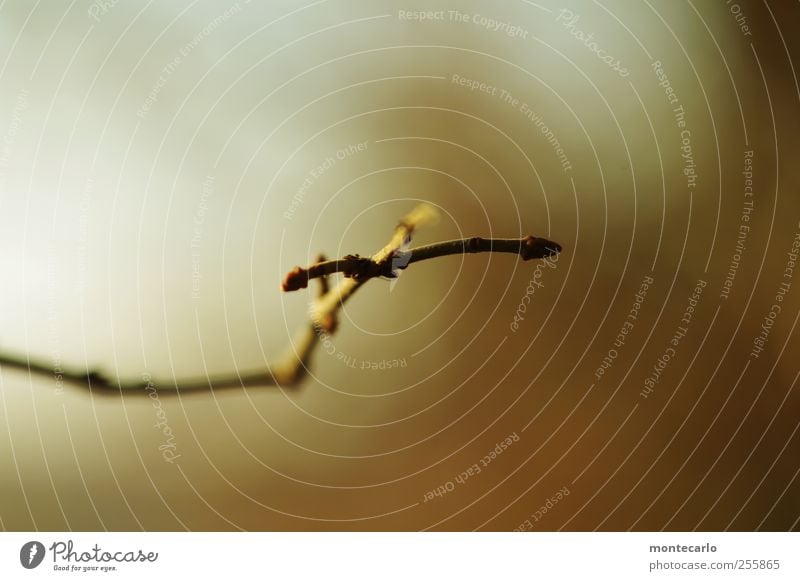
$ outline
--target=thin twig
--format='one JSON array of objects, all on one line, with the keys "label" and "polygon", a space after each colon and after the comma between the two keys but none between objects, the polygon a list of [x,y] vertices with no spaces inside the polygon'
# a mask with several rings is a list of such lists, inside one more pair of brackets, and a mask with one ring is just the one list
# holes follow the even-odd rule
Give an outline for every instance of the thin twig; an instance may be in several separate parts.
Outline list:
[{"label": "thin twig", "polygon": [[411,250],[405,264],[398,265],[389,260],[378,262],[371,258],[349,255],[337,260],[317,262],[306,269],[297,267],[287,274],[283,284],[283,290],[287,292],[305,288],[311,279],[327,276],[336,273],[342,273],[346,277],[364,281],[376,277],[392,277],[394,269],[405,269],[409,264],[433,258],[456,254],[490,252],[512,253],[518,255],[524,260],[547,258],[561,251],[560,245],[547,239],[530,236],[522,238],[510,239],[489,239],[477,237],[454,240],[418,247]]},{"label": "thin twig", "polygon": [[[306,287],[311,279],[319,279],[319,291],[312,305],[310,323],[302,328],[284,356],[264,368],[254,372],[192,378],[175,382],[156,381],[145,375],[146,379],[127,381],[109,379],[101,372],[94,370],[66,370],[24,357],[0,354],[0,369],[9,368],[24,370],[31,375],[48,376],[58,382],[72,383],[88,386],[93,393],[126,393],[147,395],[156,389],[159,394],[199,393],[226,388],[237,388],[262,385],[296,386],[307,373],[311,356],[323,335],[335,333],[338,322],[338,313],[346,301],[367,281],[378,276],[393,277],[398,269],[404,269],[411,263],[447,255],[484,252],[500,252],[517,254],[524,260],[550,257],[561,251],[560,245],[545,239],[531,236],[517,239],[487,239],[476,237],[421,246],[410,251],[404,251],[415,229],[435,222],[438,218],[438,210],[427,204],[421,204],[399,222],[389,243],[368,259],[353,254],[338,260],[327,261],[322,255],[307,269],[297,267],[288,273],[283,283],[283,291],[291,291]],[[332,289],[329,285],[329,276],[335,273],[342,273],[346,276]]]},{"label": "thin twig", "polygon": [[[380,264],[390,259],[411,237],[413,233],[417,228],[435,223],[439,217],[439,213],[433,206],[426,204],[420,204],[399,222],[389,243],[372,256],[371,260],[376,264]],[[334,288],[316,302],[312,311],[312,321],[316,324],[322,324],[328,317],[335,316],[344,304],[367,279],[345,278]]]}]

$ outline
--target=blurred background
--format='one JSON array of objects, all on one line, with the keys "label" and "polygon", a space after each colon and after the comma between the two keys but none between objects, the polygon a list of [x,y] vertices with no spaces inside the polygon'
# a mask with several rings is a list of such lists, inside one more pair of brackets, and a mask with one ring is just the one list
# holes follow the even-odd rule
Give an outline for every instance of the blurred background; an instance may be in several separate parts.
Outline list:
[{"label": "blurred background", "polygon": [[547,236],[565,248],[554,263],[522,262],[511,254],[454,256],[412,265],[393,286],[379,279],[364,286],[342,312],[340,330],[313,357],[310,376],[298,388],[252,387],[185,396],[95,396],[87,388],[5,367],[0,374],[0,524],[4,530],[797,530],[800,507],[797,363],[800,284],[795,241],[800,245],[798,39],[798,3],[624,1],[314,1],[36,2],[12,0],[0,3],[0,351],[51,363],[54,369],[101,369],[111,377],[162,379],[257,370],[280,354],[308,319],[309,292],[280,293],[282,274],[317,255],[371,254],[385,243],[398,219],[422,200],[438,206],[443,218],[414,237],[416,245],[465,236]]}]

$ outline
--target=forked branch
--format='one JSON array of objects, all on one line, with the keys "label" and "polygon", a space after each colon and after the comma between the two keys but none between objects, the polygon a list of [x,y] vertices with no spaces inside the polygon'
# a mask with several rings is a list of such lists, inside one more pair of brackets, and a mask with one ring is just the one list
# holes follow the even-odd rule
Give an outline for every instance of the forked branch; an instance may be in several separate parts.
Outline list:
[{"label": "forked branch", "polygon": [[[449,255],[484,252],[513,253],[525,260],[546,258],[561,252],[561,245],[546,239],[532,236],[515,239],[490,239],[475,237],[438,243],[407,250],[415,229],[438,221],[438,211],[428,204],[421,204],[399,222],[389,242],[371,257],[349,255],[337,260],[327,260],[322,256],[307,268],[296,267],[286,275],[282,288],[287,292],[307,287],[311,279],[319,279],[319,291],[312,305],[310,322],[302,328],[283,357],[257,371],[162,382],[150,379],[129,381],[111,380],[99,371],[63,370],[27,358],[0,354],[0,369],[11,368],[26,370],[29,374],[49,376],[57,381],[86,385],[95,393],[136,393],[146,395],[154,389],[160,393],[199,393],[214,389],[263,385],[296,386],[307,374],[311,356],[323,333],[332,334],[336,330],[339,311],[347,300],[367,281],[376,277],[393,278],[401,270],[416,262]],[[329,285],[329,276],[341,272],[345,277],[332,289]]]}]

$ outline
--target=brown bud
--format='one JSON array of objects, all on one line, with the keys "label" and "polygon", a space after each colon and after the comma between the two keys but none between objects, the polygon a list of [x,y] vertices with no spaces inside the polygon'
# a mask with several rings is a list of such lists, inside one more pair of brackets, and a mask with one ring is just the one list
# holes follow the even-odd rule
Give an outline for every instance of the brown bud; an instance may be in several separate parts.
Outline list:
[{"label": "brown bud", "polygon": [[553,256],[559,253],[562,249],[561,245],[543,238],[540,238],[529,235],[523,239],[520,251],[520,255],[523,260],[527,260],[545,258]]},{"label": "brown bud", "polygon": [[308,272],[304,269],[298,266],[293,269],[287,274],[285,279],[282,284],[282,290],[285,292],[295,291],[307,287],[308,283]]}]

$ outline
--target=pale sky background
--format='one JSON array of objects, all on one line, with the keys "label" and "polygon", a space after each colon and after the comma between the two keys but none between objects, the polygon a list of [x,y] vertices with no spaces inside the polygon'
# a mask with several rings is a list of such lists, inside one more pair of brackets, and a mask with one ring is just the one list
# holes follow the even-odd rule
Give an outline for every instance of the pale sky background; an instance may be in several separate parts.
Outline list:
[{"label": "pale sky background", "polygon": [[[796,321],[800,288],[792,288],[759,359],[748,357],[778,288],[800,217],[798,170],[797,6],[739,2],[749,27],[743,32],[725,2],[328,1],[310,2],[120,2],[95,18],[91,2],[7,1],[0,6],[0,349],[72,367],[85,365],[128,378],[147,372],[160,378],[255,369],[281,352],[306,317],[309,294],[280,294],[282,274],[317,255],[369,254],[384,244],[398,218],[423,199],[440,207],[443,220],[415,237],[415,245],[462,236],[548,236],[564,246],[556,268],[547,270],[516,333],[509,327],[537,267],[508,255],[455,257],[412,266],[395,286],[373,280],[347,305],[332,353],[316,352],[310,379],[294,392],[268,387],[160,400],[180,459],[165,463],[154,403],[146,398],[92,398],[85,389],[5,369],[0,376],[0,524],[7,529],[215,530],[515,529],[565,485],[572,491],[536,530],[792,528],[799,513]],[[639,395],[674,334],[698,279],[707,283],[694,319],[651,398]],[[720,297],[742,222],[745,151],[753,150],[754,211],[730,298]],[[690,192],[675,115],[652,66],[659,60],[685,113],[698,182]],[[646,275],[654,279],[632,334],[601,381],[596,376]],[[515,432],[520,438],[474,477],[431,502],[424,496],[466,470]],[[526,109],[536,113],[565,151],[568,172]],[[441,11],[441,19],[414,22],[400,15],[413,10]],[[454,74],[496,88],[495,95],[453,83]],[[594,48],[617,59],[630,73],[623,77],[600,60]],[[304,180],[329,158],[335,160],[299,195]]]}]

